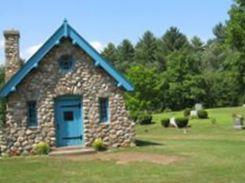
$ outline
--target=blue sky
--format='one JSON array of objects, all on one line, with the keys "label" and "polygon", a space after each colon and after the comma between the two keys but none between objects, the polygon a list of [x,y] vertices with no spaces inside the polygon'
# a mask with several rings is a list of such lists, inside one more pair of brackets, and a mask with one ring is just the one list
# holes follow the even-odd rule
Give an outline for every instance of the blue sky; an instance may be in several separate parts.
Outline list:
[{"label": "blue sky", "polygon": [[[69,23],[88,41],[98,49],[101,50],[108,42],[112,42],[116,44],[120,43],[125,38],[130,39],[133,43],[137,42],[142,35],[147,30],[151,30],[155,35],[160,37],[171,26],[176,26],[190,38],[195,35],[200,36],[204,41],[213,37],[212,32],[212,28],[219,22],[223,22],[228,19],[228,11],[233,1],[231,0],[140,0],[51,0],[42,0],[38,1],[30,0],[2,0],[0,7],[0,31],[12,28],[20,30],[21,34],[20,45],[21,43],[21,56],[26,59],[32,55],[37,49],[60,25],[65,17]],[[0,40],[0,63],[3,63],[4,58],[3,51],[3,36],[1,33]]]}]

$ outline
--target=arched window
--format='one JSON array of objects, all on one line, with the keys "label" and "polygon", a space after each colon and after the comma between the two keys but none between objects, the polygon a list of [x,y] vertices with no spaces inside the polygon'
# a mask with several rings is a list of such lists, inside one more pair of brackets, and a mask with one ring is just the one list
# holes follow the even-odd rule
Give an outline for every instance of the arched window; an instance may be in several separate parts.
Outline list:
[{"label": "arched window", "polygon": [[61,56],[58,62],[59,64],[60,70],[63,72],[68,72],[72,70],[74,66],[74,60],[72,56],[68,55],[65,55]]}]

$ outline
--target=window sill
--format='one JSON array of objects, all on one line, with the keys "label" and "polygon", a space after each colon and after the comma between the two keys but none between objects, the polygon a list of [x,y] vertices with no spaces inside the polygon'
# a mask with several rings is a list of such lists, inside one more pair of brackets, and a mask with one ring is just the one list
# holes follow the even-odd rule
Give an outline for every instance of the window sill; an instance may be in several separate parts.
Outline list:
[{"label": "window sill", "polygon": [[100,122],[100,126],[101,125],[107,126],[110,125],[110,122],[108,121],[104,122]]},{"label": "window sill", "polygon": [[29,126],[26,128],[31,129],[37,129],[39,127],[37,126]]}]

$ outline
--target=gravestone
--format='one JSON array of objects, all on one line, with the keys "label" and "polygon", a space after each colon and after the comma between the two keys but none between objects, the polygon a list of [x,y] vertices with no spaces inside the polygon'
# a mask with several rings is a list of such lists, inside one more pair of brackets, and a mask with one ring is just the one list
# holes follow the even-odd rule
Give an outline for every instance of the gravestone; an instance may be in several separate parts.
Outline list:
[{"label": "gravestone", "polygon": [[190,112],[190,116],[193,117],[197,117],[197,110],[193,110]]},{"label": "gravestone", "polygon": [[240,115],[234,115],[233,118],[234,128],[237,129],[243,129],[244,127],[244,118]]},{"label": "gravestone", "polygon": [[198,111],[203,109],[203,107],[201,103],[196,103],[195,106],[195,110]]},{"label": "gravestone", "polygon": [[170,120],[170,126],[175,127],[177,128],[178,126],[177,125],[174,117],[173,116]]}]

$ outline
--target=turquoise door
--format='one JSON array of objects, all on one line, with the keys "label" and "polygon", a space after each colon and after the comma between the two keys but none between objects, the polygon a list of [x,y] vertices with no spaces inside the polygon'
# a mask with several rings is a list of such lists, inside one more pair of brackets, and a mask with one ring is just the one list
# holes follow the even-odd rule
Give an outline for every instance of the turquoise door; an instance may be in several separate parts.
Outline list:
[{"label": "turquoise door", "polygon": [[56,128],[56,143],[58,147],[63,146],[70,146],[81,145],[83,141],[83,132],[82,113],[81,98],[76,97],[68,97],[70,98],[66,98],[58,99],[55,104],[55,108]]}]

